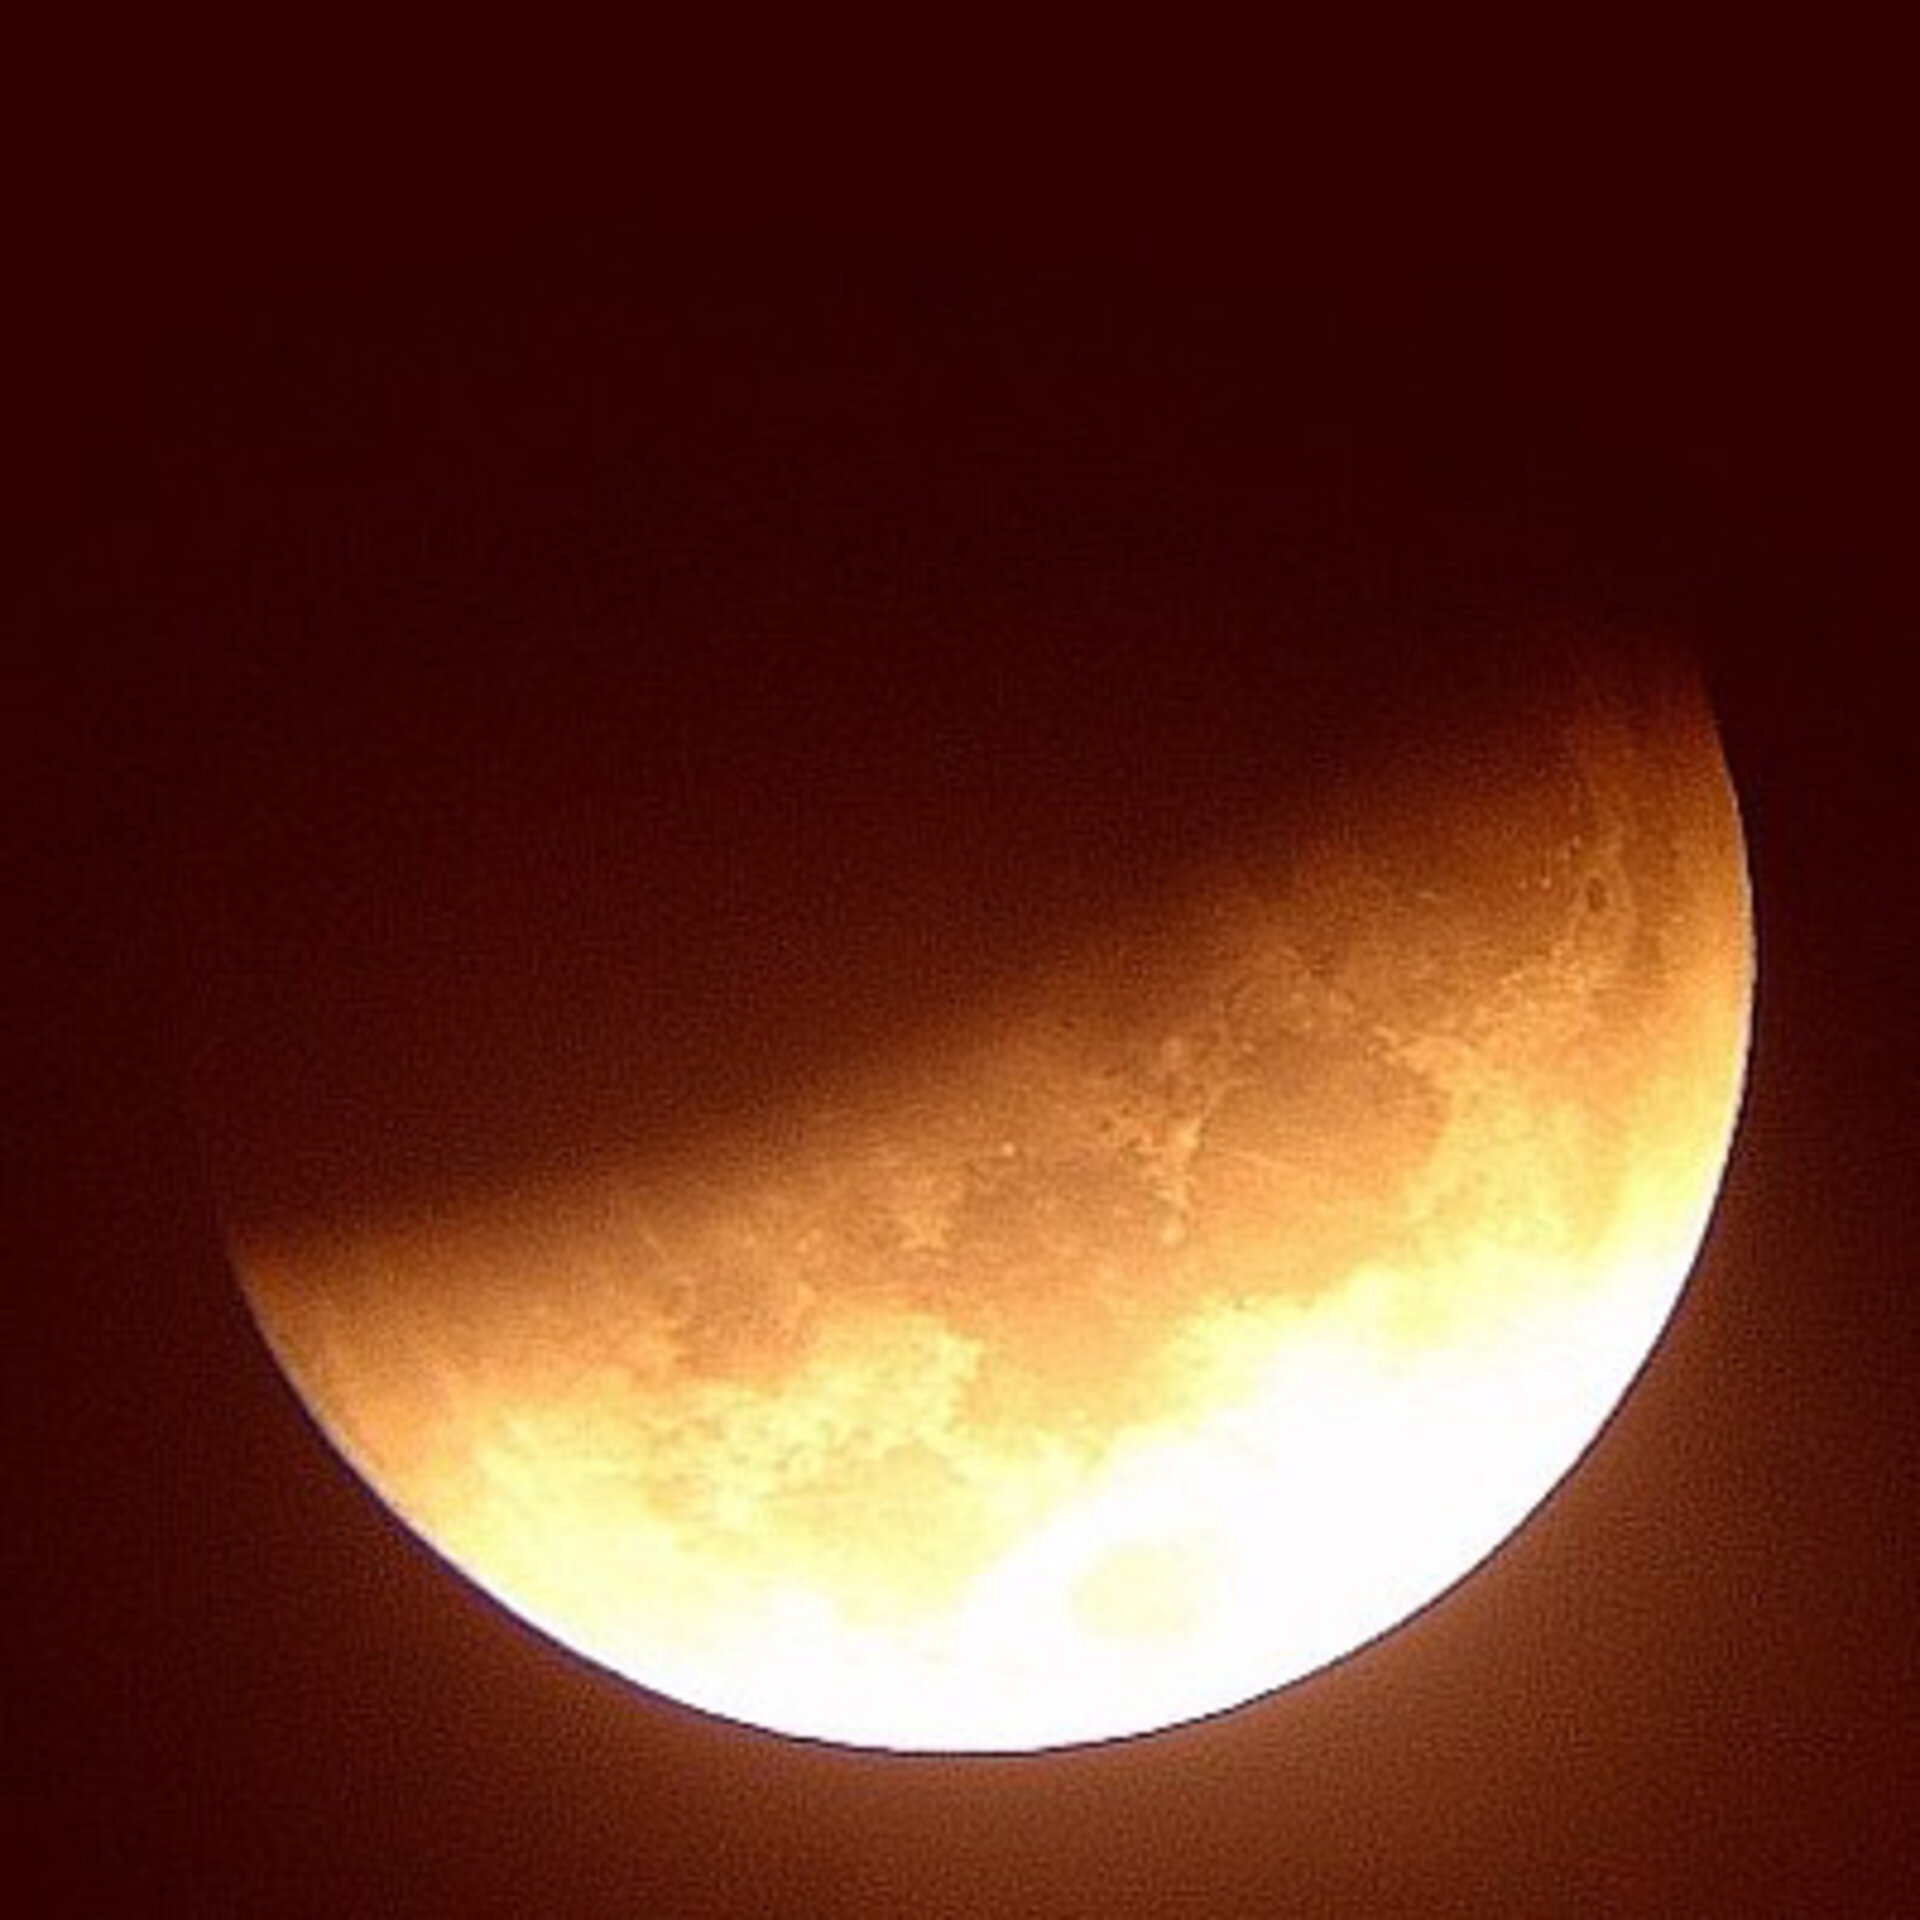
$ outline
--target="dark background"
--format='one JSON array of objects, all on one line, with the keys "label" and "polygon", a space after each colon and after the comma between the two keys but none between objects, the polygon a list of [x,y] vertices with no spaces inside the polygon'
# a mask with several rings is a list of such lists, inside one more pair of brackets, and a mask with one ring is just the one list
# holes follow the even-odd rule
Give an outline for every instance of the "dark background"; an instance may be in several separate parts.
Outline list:
[{"label": "dark background", "polygon": [[[1911,1036],[1914,320],[1899,261],[1899,159],[1867,79],[1780,56],[1765,81],[1718,48],[1648,92],[1530,80],[1497,128],[1462,101],[1411,121],[1420,65],[1362,121],[1296,123],[1302,98],[1105,104],[1098,138],[1064,111],[1100,88],[1033,82],[1014,137],[959,81],[933,138],[910,88],[858,135],[824,106],[773,126],[751,92],[702,140],[606,140],[567,171],[553,155],[576,116],[496,92],[452,141],[420,111],[433,63],[386,80],[377,139],[322,78],[228,89],[219,118],[142,79],[138,48],[32,141],[16,238],[5,772],[10,1190],[21,1212],[6,1287],[5,1873],[27,1913],[590,1913],[1893,1912],[1920,1896],[1910,1833],[1916,1808]],[[1475,620],[1550,604],[1684,627],[1702,654],[1750,832],[1761,968],[1751,1085],[1719,1212],[1679,1319],[1583,1472],[1466,1588],[1339,1670],[1217,1722],[1106,1750],[1024,1761],[889,1760],[766,1740],[637,1695],[544,1647],[442,1571],[334,1464],[267,1363],[235,1290],[181,1097],[174,906],[182,827],[298,750],[316,715],[507,698],[549,634],[600,663],[730,592],[980,597],[1031,616],[929,679],[950,701],[1045,652],[1051,583],[1144,572],[1303,597],[1362,630],[1469,648]],[[863,663],[788,660],[825,710],[863,684]],[[752,644],[702,665],[718,705],[765,677]]]}]

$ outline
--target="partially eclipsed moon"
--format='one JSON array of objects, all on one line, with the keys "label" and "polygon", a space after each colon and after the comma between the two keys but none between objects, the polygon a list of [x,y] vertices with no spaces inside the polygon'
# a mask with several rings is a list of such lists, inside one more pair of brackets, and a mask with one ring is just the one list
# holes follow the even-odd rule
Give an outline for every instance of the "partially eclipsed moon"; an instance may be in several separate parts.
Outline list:
[{"label": "partially eclipsed moon", "polygon": [[1696,691],[1665,674],[1587,681],[1530,733],[1488,731],[1312,820],[1258,820],[1006,972],[959,1007],[769,1103],[454,1204],[233,1212],[244,1286],[273,1351],[325,1431],[382,1498],[443,1555],[516,1613],[595,1662],[694,1706],[782,1732],[896,1749],[1033,1749],[1157,1729],[1269,1693],[1384,1632],[1460,1578],[1517,1526],[1589,1444],[1659,1336],[1702,1238],[1737,1108],[1750,1000],[1750,919],[1737,815],[1711,720]]}]

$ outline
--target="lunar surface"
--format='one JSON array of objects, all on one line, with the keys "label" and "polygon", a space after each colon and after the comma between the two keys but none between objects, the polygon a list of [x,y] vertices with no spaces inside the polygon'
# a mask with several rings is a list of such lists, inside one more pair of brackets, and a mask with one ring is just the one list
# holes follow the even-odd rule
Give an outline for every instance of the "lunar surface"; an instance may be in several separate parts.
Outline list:
[{"label": "lunar surface", "polygon": [[[480,1098],[428,1058],[493,1044],[462,1026],[490,908],[467,899],[437,948],[432,903],[376,913],[312,898],[276,934],[307,986],[226,1020],[217,1098],[235,1259],[264,1337],[319,1426],[377,1494],[457,1569],[567,1648],[685,1704],[789,1734],[903,1750],[1028,1750],[1154,1730],[1265,1695],[1376,1638],[1459,1580],[1513,1531],[1587,1448],[1656,1342],[1701,1242],[1736,1116],[1750,1011],[1751,926],[1738,817],[1707,704],[1666,653],[1578,642],[1519,697],[1460,697],[1430,739],[1404,732],[1303,806],[1319,775],[1248,790],[1190,845],[1161,817],[1133,890],[1102,877],[1075,912],[1029,881],[1013,817],[1050,789],[1034,774],[950,888],[885,887],[941,835],[938,809],[847,833],[866,860],[774,969],[778,916],[739,935],[760,963],[656,966],[649,918],[690,914],[699,864],[679,856],[642,911],[569,921],[608,979],[630,964],[645,989],[617,1022],[621,1066],[593,1079],[595,1025],[553,1017],[551,1053],[594,1081],[577,1145],[406,1188],[382,1187],[377,1163],[456,1136],[436,1107]],[[507,999],[568,1001],[568,961],[502,935]],[[331,1074],[329,1049],[358,1022],[388,1077]],[[724,1051],[727,1092],[673,1110],[707,1043]],[[531,854],[477,867],[507,896],[557,843],[549,821]],[[1107,772],[1151,818],[1157,773],[1148,753]],[[382,1014],[393,976],[441,1025]],[[929,982],[861,1024],[886,975]],[[332,1142],[352,1135],[372,1173],[344,1173]],[[593,858],[650,857],[640,832]],[[1000,892],[1015,905],[985,919],[965,904]],[[844,965],[819,929],[845,920]],[[497,1097],[516,1102],[509,1046]]]}]

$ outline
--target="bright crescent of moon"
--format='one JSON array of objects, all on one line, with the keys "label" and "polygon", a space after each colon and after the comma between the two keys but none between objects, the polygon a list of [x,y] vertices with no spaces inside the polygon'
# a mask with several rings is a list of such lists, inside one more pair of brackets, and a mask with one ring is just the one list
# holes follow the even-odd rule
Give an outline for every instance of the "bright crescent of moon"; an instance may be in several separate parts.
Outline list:
[{"label": "bright crescent of moon", "polygon": [[911,1049],[770,1123],[693,1149],[679,1178],[610,1167],[458,1210],[233,1237],[250,1304],[284,1370],[339,1451],[414,1530],[516,1614],[603,1666],[700,1709],[794,1735],[904,1750],[1022,1750],[1101,1740],[1206,1716],[1302,1677],[1396,1625],[1489,1555],[1577,1461],[1649,1355],[1702,1242],[1741,1096],[1752,985],[1751,915],[1737,809],[1705,700],[1671,688],[1640,713],[1595,693],[1553,746],[1575,777],[1574,831],[1550,835],[1526,797],[1455,784],[1417,858],[1360,838],[1290,846],[1271,872],[1225,861]]}]

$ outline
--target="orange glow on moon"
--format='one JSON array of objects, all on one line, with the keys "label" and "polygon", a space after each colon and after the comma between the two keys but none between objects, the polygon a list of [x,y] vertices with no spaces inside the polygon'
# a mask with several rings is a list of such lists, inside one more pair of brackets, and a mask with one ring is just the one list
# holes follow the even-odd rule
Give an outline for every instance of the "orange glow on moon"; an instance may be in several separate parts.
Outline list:
[{"label": "orange glow on moon", "polygon": [[1312,1672],[1406,1619],[1494,1550],[1579,1459],[1658,1339],[1700,1245],[1730,1141],[1746,1059],[1752,927],[1738,817],[1712,721],[1697,691],[1666,682],[1650,701],[1591,689],[1554,738],[1513,752],[1540,780],[1459,764],[1311,831],[1238,846],[887,1056],[814,1086],[789,1109],[659,1153],[446,1208],[232,1229],[246,1291],[269,1344],[319,1424],[378,1494],[445,1557],[516,1613],[593,1661],[695,1707],[785,1733],[899,1750],[1017,1750],[1103,1740],[1219,1712]]}]

